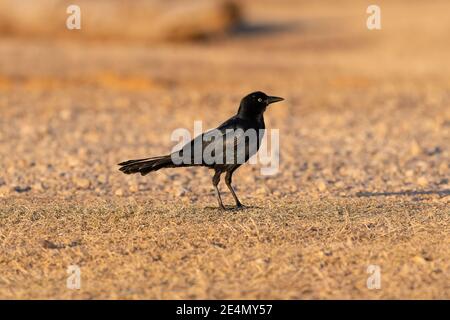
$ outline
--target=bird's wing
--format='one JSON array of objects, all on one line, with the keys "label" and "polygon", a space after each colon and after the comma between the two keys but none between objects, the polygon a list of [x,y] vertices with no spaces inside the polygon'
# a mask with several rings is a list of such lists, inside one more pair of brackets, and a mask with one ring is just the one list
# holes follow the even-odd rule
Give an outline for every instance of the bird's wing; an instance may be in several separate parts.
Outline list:
[{"label": "bird's wing", "polygon": [[182,162],[185,164],[195,165],[199,165],[203,164],[203,150],[209,145],[218,141],[218,138],[213,139],[213,136],[222,137],[222,132],[216,129],[212,129],[199,135],[189,142],[185,144],[182,148],[172,153],[171,156],[174,161]]},{"label": "bird's wing", "polygon": [[244,164],[251,156],[257,152],[260,140],[257,132],[253,130],[244,130],[241,126],[237,118],[231,118],[215,129],[210,130],[198,136],[183,146],[180,150],[175,152],[175,156],[186,164],[197,165],[226,164]]},{"label": "bird's wing", "polygon": [[175,152],[175,156],[179,158],[184,164],[199,165],[224,164],[238,163],[243,164],[252,155],[257,151],[258,142],[251,141],[254,137],[249,137],[249,133],[242,129],[229,128],[221,130],[213,129],[208,131],[198,136],[183,146],[180,150]]},{"label": "bird's wing", "polygon": [[255,130],[249,129],[245,130],[241,128],[228,128],[221,131],[217,129],[208,132],[204,134],[203,139],[204,139],[203,158],[206,164],[243,164],[253,155],[257,152],[260,142],[259,132]]}]

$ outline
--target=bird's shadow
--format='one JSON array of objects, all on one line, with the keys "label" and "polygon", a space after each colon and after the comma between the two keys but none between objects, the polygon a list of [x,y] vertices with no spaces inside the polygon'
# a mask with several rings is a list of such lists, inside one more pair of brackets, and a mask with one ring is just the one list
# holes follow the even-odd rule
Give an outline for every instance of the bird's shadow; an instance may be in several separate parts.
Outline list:
[{"label": "bird's shadow", "polygon": [[358,197],[369,197],[390,196],[410,196],[431,195],[437,195],[441,197],[445,197],[449,195],[450,195],[450,189],[446,189],[442,190],[406,190],[400,191],[386,192],[388,191],[382,192],[369,192],[363,191],[356,193],[357,198]]},{"label": "bird's shadow", "polygon": [[256,23],[242,22],[234,26],[229,32],[235,36],[243,37],[256,36],[264,36],[270,34],[275,34],[293,30],[303,30],[306,24],[298,22],[282,23],[276,23],[260,22]]},{"label": "bird's shadow", "polygon": [[[257,206],[250,206],[246,205],[241,207],[238,207],[230,205],[225,205],[225,212],[236,212],[243,211],[249,209],[261,209],[261,207]],[[211,211],[224,211],[224,210],[216,206],[217,207],[210,206],[206,206],[208,207],[204,207],[204,210]]]}]

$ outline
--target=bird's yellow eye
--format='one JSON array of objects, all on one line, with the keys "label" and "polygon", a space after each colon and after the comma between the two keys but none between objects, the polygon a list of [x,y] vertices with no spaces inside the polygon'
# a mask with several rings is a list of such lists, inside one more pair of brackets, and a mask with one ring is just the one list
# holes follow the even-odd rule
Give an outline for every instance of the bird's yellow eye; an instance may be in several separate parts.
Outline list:
[{"label": "bird's yellow eye", "polygon": [[262,98],[258,98],[258,102],[262,102]]}]

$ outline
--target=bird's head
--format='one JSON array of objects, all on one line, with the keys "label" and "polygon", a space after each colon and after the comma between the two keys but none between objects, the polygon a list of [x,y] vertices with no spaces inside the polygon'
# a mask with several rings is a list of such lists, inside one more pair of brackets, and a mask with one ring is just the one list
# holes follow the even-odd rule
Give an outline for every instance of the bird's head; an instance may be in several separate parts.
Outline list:
[{"label": "bird's head", "polygon": [[269,96],[264,93],[260,91],[258,91],[249,94],[242,99],[240,105],[239,109],[238,114],[244,116],[253,116],[255,117],[259,115],[263,114],[269,104],[270,104],[285,100],[283,98],[274,96]]}]

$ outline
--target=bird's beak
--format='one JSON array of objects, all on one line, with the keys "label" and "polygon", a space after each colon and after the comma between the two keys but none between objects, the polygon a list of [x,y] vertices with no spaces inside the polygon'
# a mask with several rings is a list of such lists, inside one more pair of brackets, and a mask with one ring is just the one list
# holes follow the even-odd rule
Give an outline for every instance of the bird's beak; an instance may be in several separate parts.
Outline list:
[{"label": "bird's beak", "polygon": [[268,105],[274,103],[281,101],[285,100],[284,99],[284,98],[273,96],[269,96],[267,99],[267,103]]}]

